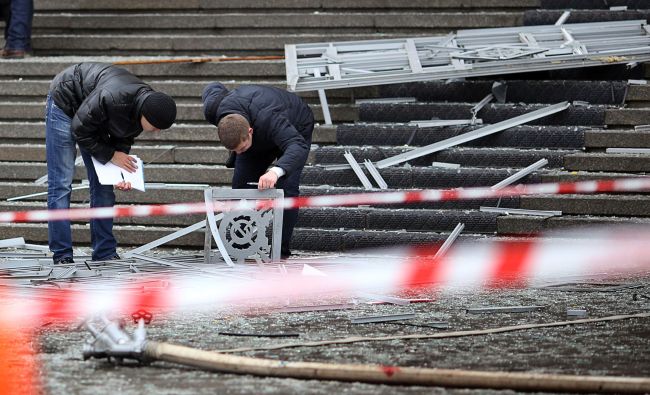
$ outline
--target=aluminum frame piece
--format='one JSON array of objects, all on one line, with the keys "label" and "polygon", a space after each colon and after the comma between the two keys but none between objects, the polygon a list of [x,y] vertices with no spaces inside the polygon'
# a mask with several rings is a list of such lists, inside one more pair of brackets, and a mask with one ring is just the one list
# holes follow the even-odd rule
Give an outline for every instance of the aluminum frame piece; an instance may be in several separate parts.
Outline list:
[{"label": "aluminum frame piece", "polygon": [[458,223],[454,229],[439,249],[434,256],[434,259],[438,259],[445,255],[452,245],[457,238],[464,229],[465,225],[464,223]]},{"label": "aluminum frame piece", "polygon": [[285,45],[285,63],[288,88],[293,91],[310,91],[431,80],[496,75],[536,71],[599,66],[620,63],[642,62],[650,60],[650,30],[645,20],[622,21],[461,30],[444,36],[438,36],[377,40],[313,43]]},{"label": "aluminum frame piece", "polygon": [[543,158],[525,168],[520,170],[503,180],[496,184],[491,187],[492,190],[498,190],[510,185],[519,180],[540,169],[548,164],[548,159]]},{"label": "aluminum frame piece", "polygon": [[411,160],[426,155],[433,153],[470,141],[516,126],[541,118],[548,116],[567,109],[570,105],[569,101],[565,101],[549,106],[506,120],[487,126],[456,136],[422,147],[391,157],[376,162],[376,168],[381,169]]},{"label": "aluminum frame piece", "polygon": [[[250,189],[237,189],[209,188],[204,191],[207,213],[204,250],[206,263],[210,262],[212,247],[212,238],[216,243],[219,251],[228,266],[234,266],[233,258],[239,263],[243,263],[245,259],[252,258],[259,263],[274,262],[280,259],[282,231],[283,210],[276,204],[274,208],[262,210],[234,210],[220,213],[221,218],[218,224],[212,205],[214,201],[235,200],[273,200],[277,203],[281,203],[284,197],[284,191],[280,189],[268,189],[264,190]],[[269,242],[266,234],[269,226],[271,226],[271,241]]]},{"label": "aluminum frame piece", "polygon": [[548,210],[532,210],[524,209],[508,208],[492,207],[480,206],[479,211],[483,212],[487,212],[508,215],[526,215],[544,217],[562,216],[562,211]]},{"label": "aluminum frame piece", "polygon": [[350,151],[346,150],[344,154],[344,157],[366,190],[370,190],[374,188],[373,187],[370,181],[362,170],[358,163]]}]

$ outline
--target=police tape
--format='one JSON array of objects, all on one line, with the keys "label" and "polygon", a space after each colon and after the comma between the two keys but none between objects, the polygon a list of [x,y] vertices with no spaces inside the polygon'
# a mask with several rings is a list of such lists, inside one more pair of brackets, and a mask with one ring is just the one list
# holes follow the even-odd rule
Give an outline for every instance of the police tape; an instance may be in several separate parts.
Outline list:
[{"label": "police tape", "polygon": [[[530,195],[582,194],[616,192],[634,192],[650,190],[650,177],[642,178],[627,178],[604,180],[533,184],[524,184],[496,189],[488,187],[478,187],[436,190],[432,189],[412,191],[373,192],[353,194],[328,195],[286,198],[278,202],[272,200],[244,201],[215,201],[212,205],[213,211],[226,211],[275,208],[288,209],[308,207],[328,207],[382,204],[405,204],[419,202],[433,202],[495,198]],[[143,205],[51,210],[41,210],[6,212],[0,213],[0,223],[43,222],[61,220],[79,220],[96,218],[140,217],[193,214],[206,212],[206,202],[156,205]]]},{"label": "police tape", "polygon": [[[119,286],[110,280],[94,282],[92,287],[49,288],[23,287],[3,296],[0,312],[3,319],[27,324],[57,319],[72,320],[106,312],[128,314],[141,309],[158,312],[224,310],[231,312],[241,309],[282,307],[291,299],[291,307],[353,297],[363,291],[388,295],[411,295],[415,293],[441,295],[472,289],[522,288],[566,281],[574,282],[587,278],[601,282],[607,279],[632,275],[646,279],[650,273],[650,229],[631,227],[607,227],[552,234],[550,238],[517,240],[480,240],[469,243],[459,243],[441,257],[435,257],[436,246],[412,247],[397,247],[316,260],[289,260],[287,272],[278,270],[279,264],[265,265],[249,277],[211,277],[202,272],[174,276],[170,274],[164,276],[143,273],[140,279]],[[310,270],[305,270],[307,264],[312,265]]]}]

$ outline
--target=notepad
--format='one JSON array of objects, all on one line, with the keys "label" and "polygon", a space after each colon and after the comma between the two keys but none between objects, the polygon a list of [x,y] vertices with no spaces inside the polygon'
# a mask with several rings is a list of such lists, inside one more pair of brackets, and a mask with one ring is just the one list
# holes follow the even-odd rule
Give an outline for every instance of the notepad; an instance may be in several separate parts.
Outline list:
[{"label": "notepad", "polygon": [[131,173],[123,169],[109,161],[105,164],[101,164],[94,156],[92,159],[100,184],[105,185],[115,185],[123,181],[130,182],[132,187],[133,188],[144,192],[145,190],[143,168],[143,162],[137,155],[131,155],[136,161],[137,168],[135,172]]}]

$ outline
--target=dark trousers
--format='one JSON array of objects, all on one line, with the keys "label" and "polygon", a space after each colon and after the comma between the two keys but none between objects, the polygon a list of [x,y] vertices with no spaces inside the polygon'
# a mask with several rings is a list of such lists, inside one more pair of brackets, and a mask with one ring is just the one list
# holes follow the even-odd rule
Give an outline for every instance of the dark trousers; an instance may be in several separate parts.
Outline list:
[{"label": "dark trousers", "polygon": [[[259,178],[267,171],[271,164],[278,156],[271,154],[265,155],[248,155],[246,153],[236,156],[234,173],[232,181],[232,189],[254,189],[258,186],[247,185],[248,182],[258,182]],[[290,244],[293,230],[297,222],[299,213],[298,209],[283,210],[282,244],[281,249],[283,254],[290,252]],[[289,175],[285,175],[277,180],[276,189],[283,189],[285,197],[295,197],[299,196],[299,182],[303,167],[301,167]]]},{"label": "dark trousers", "polygon": [[5,49],[31,51],[31,39],[33,12],[33,0],[11,0],[9,10],[4,9],[3,14],[8,13],[5,17]]}]

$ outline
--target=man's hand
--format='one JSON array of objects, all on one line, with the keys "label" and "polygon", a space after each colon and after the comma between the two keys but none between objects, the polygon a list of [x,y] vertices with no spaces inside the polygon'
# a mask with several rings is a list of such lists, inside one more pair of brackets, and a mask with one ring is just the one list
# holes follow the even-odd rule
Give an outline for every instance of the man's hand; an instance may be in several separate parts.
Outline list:
[{"label": "man's hand", "polygon": [[116,150],[111,160],[112,163],[125,170],[131,173],[135,172],[137,168],[136,162],[137,163],[136,159],[132,157],[125,153]]},{"label": "man's hand", "polygon": [[258,189],[262,190],[265,189],[274,188],[277,182],[278,178],[277,174],[273,171],[269,170],[263,175],[259,178],[258,187]]},{"label": "man's hand", "polygon": [[132,189],[132,186],[130,182],[122,181],[115,185],[115,188],[119,190],[126,191],[128,191]]}]

